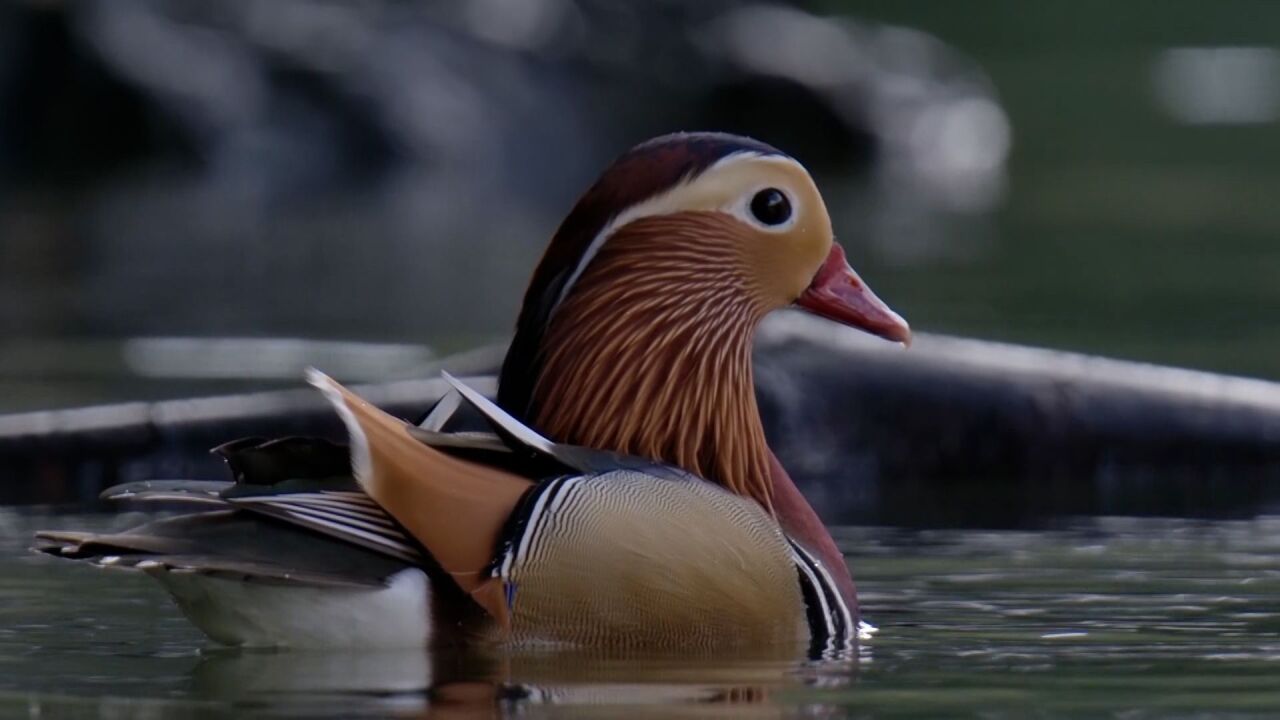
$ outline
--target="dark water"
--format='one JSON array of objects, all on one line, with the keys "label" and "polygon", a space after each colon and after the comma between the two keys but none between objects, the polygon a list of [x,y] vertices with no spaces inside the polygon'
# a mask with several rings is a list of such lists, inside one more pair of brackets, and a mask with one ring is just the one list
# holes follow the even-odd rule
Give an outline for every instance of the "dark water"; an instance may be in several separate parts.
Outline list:
[{"label": "dark water", "polygon": [[1280,518],[1225,522],[1101,519],[1046,532],[906,531],[880,528],[839,528],[835,531],[859,580],[867,617],[881,629],[854,660],[814,664],[774,658],[732,657],[607,660],[553,654],[473,658],[431,658],[422,653],[280,653],[210,650],[149,579],[27,555],[23,547],[35,527],[123,527],[139,517],[3,514],[0,520],[0,716],[169,717],[277,716],[600,717],[690,716],[709,717],[1059,717],[1270,717],[1280,712]]}]

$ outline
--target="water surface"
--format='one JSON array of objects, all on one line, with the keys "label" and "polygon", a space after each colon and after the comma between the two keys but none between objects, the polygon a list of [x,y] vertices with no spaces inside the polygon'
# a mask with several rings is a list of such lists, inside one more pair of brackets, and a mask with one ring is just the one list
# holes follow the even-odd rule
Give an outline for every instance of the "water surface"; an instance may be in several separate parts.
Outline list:
[{"label": "water surface", "polygon": [[0,513],[0,716],[175,717],[287,716],[582,717],[706,716],[713,717],[1002,717],[1095,715],[1130,718],[1190,717],[1213,711],[1236,717],[1265,717],[1280,712],[1280,517],[1241,521],[1099,519],[1048,531],[919,531],[847,527],[834,530],[858,578],[866,616],[881,628],[855,659],[816,663],[774,657],[652,658],[615,659],[548,653],[500,657],[431,657],[419,652],[355,653],[242,652],[210,649],[149,578],[98,570],[24,552],[31,530],[43,527],[123,528],[143,516]]}]

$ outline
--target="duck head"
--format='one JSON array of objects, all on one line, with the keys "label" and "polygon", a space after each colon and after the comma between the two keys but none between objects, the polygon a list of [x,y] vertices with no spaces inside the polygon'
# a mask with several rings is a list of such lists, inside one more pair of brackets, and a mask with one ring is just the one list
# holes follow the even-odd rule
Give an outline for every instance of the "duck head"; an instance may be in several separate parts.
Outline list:
[{"label": "duck head", "polygon": [[558,230],[532,278],[500,379],[499,403],[556,441],[623,452],[677,465],[772,507],[771,459],[756,406],[751,365],[751,343],[758,324],[768,312],[791,305],[904,344],[911,337],[907,323],[880,301],[852,270],[834,236],[827,209],[810,175],[798,162],[771,146],[744,137],[715,133],[682,133],[649,140],[621,156],[581,198]]}]

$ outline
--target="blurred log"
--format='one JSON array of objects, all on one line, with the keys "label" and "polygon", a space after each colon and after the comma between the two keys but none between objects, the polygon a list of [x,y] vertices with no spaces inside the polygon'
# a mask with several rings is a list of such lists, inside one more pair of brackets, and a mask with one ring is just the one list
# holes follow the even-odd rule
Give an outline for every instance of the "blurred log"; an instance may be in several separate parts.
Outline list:
[{"label": "blurred log", "polygon": [[757,383],[772,445],[828,521],[915,525],[1024,525],[1073,514],[1165,515],[1195,517],[1246,516],[1280,509],[1280,384],[1048,350],[944,336],[919,335],[909,351],[805,315],[768,325],[758,344]]},{"label": "blurred log", "polygon": [[[102,489],[116,483],[142,479],[191,477],[220,479],[228,477],[222,462],[207,450],[228,440],[248,436],[315,435],[345,441],[345,432],[328,404],[300,381],[296,390],[141,403],[130,403],[51,411],[0,415],[0,504],[85,502],[94,500]],[[488,394],[496,392],[495,368],[500,364],[504,347],[488,347],[455,356],[422,369],[423,380],[408,380],[376,385],[351,385],[366,398],[397,415],[408,418],[420,417],[448,387],[437,375],[445,368]]]},{"label": "blurred log", "polygon": [[[1031,525],[1073,514],[1132,514],[1201,517],[1245,516],[1280,509],[1280,384],[946,336],[921,335],[909,351],[805,315],[788,313],[771,319],[762,329],[757,343],[757,384],[768,435],[780,458],[828,521],[925,526],[950,525],[1003,526]],[[110,483],[153,477],[222,477],[222,469],[205,449],[231,438],[249,435],[315,434],[340,438],[342,430],[315,393],[305,390],[0,416],[0,502],[61,502],[89,499]],[[440,380],[414,380],[359,388],[372,401],[408,419],[420,415],[445,389]],[[502,348],[491,348],[440,363],[491,393]]]}]

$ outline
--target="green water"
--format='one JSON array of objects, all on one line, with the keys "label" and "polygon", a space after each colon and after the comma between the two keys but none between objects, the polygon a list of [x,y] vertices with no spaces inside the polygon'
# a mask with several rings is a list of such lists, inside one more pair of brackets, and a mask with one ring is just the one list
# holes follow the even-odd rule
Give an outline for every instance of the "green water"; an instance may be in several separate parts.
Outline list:
[{"label": "green water", "polygon": [[[1275,282],[1280,262],[1280,205],[1273,200],[1280,185],[1280,140],[1276,119],[1253,123],[1184,124],[1163,109],[1153,79],[1163,53],[1178,48],[1280,47],[1280,3],[1245,0],[1133,0],[1121,3],[1087,0],[940,2],[936,0],[819,0],[813,6],[931,33],[975,60],[989,76],[1012,128],[1006,195],[987,216],[983,243],[962,235],[959,223],[947,227],[941,253],[897,264],[867,249],[854,258],[862,274],[918,328],[1269,378],[1280,377],[1280,283]],[[1278,80],[1269,75],[1262,83],[1271,88]]]},{"label": "green water", "polygon": [[837,528],[835,533],[858,577],[866,616],[881,629],[853,661],[816,663],[764,657],[599,659],[552,654],[473,658],[433,658],[424,653],[277,653],[210,650],[149,579],[26,554],[24,547],[32,529],[46,527],[123,528],[141,517],[7,514],[0,520],[0,717],[229,717],[233,716],[632,717],[1024,717],[1097,716],[1131,718],[1226,716],[1268,718],[1280,712],[1280,517],[1228,522],[1100,519],[1045,532],[905,531],[882,528]]}]

